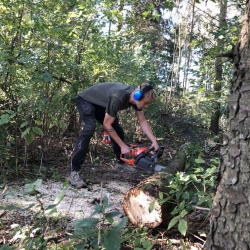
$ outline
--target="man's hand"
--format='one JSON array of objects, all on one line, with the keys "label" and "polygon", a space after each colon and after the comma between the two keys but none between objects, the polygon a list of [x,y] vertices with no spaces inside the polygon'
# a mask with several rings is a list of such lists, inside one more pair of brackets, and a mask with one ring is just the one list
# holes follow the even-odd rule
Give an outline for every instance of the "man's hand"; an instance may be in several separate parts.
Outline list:
[{"label": "man's hand", "polygon": [[154,151],[157,151],[159,148],[158,143],[156,141],[152,143],[151,148],[154,147]]},{"label": "man's hand", "polygon": [[121,154],[125,155],[130,153],[131,150],[130,147],[128,147],[125,143],[122,147],[121,145]]}]

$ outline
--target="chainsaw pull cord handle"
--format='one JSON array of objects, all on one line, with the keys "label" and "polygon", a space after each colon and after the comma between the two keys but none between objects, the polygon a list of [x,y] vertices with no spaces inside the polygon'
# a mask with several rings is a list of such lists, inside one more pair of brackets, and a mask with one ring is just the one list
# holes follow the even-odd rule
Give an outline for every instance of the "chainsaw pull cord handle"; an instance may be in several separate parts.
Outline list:
[{"label": "chainsaw pull cord handle", "polygon": [[143,153],[139,155],[135,158],[135,164],[137,164],[140,159],[150,152],[154,150],[154,147],[150,148],[146,151]]}]

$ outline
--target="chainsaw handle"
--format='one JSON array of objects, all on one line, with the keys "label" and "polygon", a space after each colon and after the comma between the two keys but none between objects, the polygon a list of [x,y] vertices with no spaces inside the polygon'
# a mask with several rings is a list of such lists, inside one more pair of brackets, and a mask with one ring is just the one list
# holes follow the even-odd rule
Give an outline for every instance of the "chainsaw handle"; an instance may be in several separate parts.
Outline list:
[{"label": "chainsaw handle", "polygon": [[158,149],[153,156],[150,157],[153,159],[155,159],[161,157],[163,153],[164,149],[164,147],[159,147]]},{"label": "chainsaw handle", "polygon": [[135,166],[137,164],[139,160],[150,152],[154,150],[154,147],[150,148],[146,151],[135,158]]}]

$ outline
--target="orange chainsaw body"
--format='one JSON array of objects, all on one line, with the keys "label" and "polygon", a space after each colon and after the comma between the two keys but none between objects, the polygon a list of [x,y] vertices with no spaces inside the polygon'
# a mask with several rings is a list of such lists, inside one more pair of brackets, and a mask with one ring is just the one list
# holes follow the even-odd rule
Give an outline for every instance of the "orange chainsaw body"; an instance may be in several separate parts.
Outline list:
[{"label": "orange chainsaw body", "polygon": [[131,144],[133,145],[130,144],[131,149],[130,153],[125,155],[121,154],[120,159],[130,165],[135,166],[136,166],[135,162],[135,158],[139,155],[146,152],[149,148],[147,147],[139,147],[135,145]]},{"label": "orange chainsaw body", "polygon": [[157,151],[154,151],[154,148],[142,147],[137,147],[139,146],[129,144],[129,145],[131,149],[130,153],[125,155],[121,154],[120,157],[121,160],[134,167],[135,167],[148,171],[153,172],[157,172],[161,171],[166,167],[155,163],[156,159],[162,156],[164,149],[164,147],[159,147]]}]

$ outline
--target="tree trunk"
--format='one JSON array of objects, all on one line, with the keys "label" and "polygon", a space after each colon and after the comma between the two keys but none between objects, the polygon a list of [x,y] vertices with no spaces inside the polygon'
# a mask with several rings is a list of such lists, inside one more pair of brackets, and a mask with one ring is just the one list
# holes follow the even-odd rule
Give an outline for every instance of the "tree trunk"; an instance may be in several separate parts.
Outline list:
[{"label": "tree trunk", "polygon": [[196,1],[194,0],[192,4],[192,14],[191,18],[192,18],[190,31],[189,36],[188,44],[187,49],[187,59],[186,57],[187,62],[185,67],[183,81],[183,87],[184,91],[187,91],[188,87],[187,85],[188,75],[190,70],[190,66],[192,58],[191,56],[192,54],[192,50],[191,46],[194,29],[195,21],[195,7]]},{"label": "tree trunk", "polygon": [[249,185],[250,179],[250,159],[249,155],[250,149],[250,107],[249,103],[250,95],[250,27],[249,23],[250,17],[250,1],[247,1],[246,13],[242,21],[243,24],[241,32],[240,42],[236,47],[234,60],[235,70],[233,76],[230,95],[228,101],[230,111],[229,116],[228,131],[224,134],[223,147],[221,150],[222,160],[220,168],[220,173],[221,179],[218,186],[216,194],[214,198],[213,207],[211,212],[210,233],[207,239],[206,249],[221,249],[225,250],[230,249],[238,250],[246,249],[250,249],[250,189]]},{"label": "tree trunk", "polygon": [[[216,99],[213,104],[213,110],[210,125],[210,129],[214,134],[218,134],[219,132],[219,122],[221,114],[220,113],[220,102],[218,101],[221,96],[221,89],[222,83],[221,83],[223,75],[222,60],[219,56],[215,60],[215,74],[214,91],[214,95]],[[218,28],[219,31],[225,27],[226,26],[227,6],[227,0],[220,0],[220,4],[219,27]],[[223,39],[219,39],[217,45],[218,50],[223,50],[225,42]]]},{"label": "tree trunk", "polygon": [[[167,194],[167,179],[162,178],[162,174],[156,173],[138,184],[138,185],[130,189],[125,195],[123,203],[123,207],[124,211],[131,223],[139,227],[143,225],[150,228],[154,228],[160,225],[167,225],[173,217],[169,214],[173,209],[172,205],[166,202],[161,206],[159,203],[159,190]],[[174,174],[178,171],[184,170],[187,154],[187,148],[188,144],[184,144],[173,160],[168,164],[166,169],[162,172]]]}]

